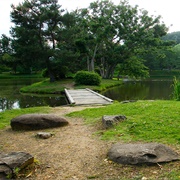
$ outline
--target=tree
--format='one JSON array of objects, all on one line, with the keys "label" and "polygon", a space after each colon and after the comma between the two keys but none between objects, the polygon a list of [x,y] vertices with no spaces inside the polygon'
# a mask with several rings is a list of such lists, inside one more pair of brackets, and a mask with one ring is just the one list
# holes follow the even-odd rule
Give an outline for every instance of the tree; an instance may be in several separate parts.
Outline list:
[{"label": "tree", "polygon": [[64,11],[60,9],[62,7],[58,4],[58,0],[26,0],[17,6],[12,5],[12,9],[11,16],[12,22],[16,25],[11,29],[11,34],[13,38],[13,43],[14,49],[16,53],[16,57],[18,57],[23,65],[31,70],[34,65],[36,66],[39,62],[41,67],[45,63],[48,70],[50,78],[50,81],[54,81],[55,77],[52,68],[51,58],[54,54],[56,46],[56,41],[58,40],[58,36],[57,32],[62,23],[61,20],[61,13]]},{"label": "tree", "polygon": [[172,48],[172,51],[174,52],[173,55],[175,56],[171,56],[172,60],[171,63],[174,69],[180,69],[180,44],[178,44]]},{"label": "tree", "polygon": [[[108,0],[98,1],[92,2],[88,8],[78,9],[70,13],[63,11],[58,3],[58,0],[26,0],[17,6],[12,6],[11,18],[15,25],[11,30],[11,34],[13,38],[12,44],[14,51],[14,57],[20,61],[22,67],[27,71],[31,72],[31,69],[47,68],[51,81],[64,77],[68,71],[74,72],[85,68],[86,64],[89,71],[93,71],[98,70],[103,78],[112,78],[115,67],[119,64],[123,67],[127,66],[127,61],[135,64],[131,67],[132,73],[138,73],[134,76],[146,74],[147,68],[144,67],[143,57],[151,51],[157,51],[158,48],[163,45],[161,37],[165,35],[167,31],[166,26],[160,22],[160,17],[149,16],[147,11],[138,9],[138,6],[132,7],[126,0],[117,5]],[[136,67],[139,63],[139,71],[135,71],[132,67]]]},{"label": "tree", "polygon": [[165,41],[173,41],[177,44],[179,44],[180,42],[180,31],[175,32],[169,33],[163,36],[162,39]]},{"label": "tree", "polygon": [[[97,65],[101,73],[102,77],[107,78],[111,78],[113,74],[115,67],[119,64],[126,63],[126,60],[134,56],[138,56],[139,54],[146,53],[154,47],[154,51],[161,43],[160,37],[166,34],[167,30],[166,26],[160,22],[160,17],[149,16],[147,11],[139,9],[138,10],[138,6],[133,7],[129,5],[127,1],[121,1],[119,5],[114,5],[110,0],[106,0],[102,1],[98,1],[91,3],[89,7],[80,11],[83,18],[81,28],[87,35],[84,36],[84,40],[87,38],[86,45],[88,59],[90,60],[90,66],[89,70],[95,70],[95,64]],[[141,59],[138,60],[142,63]],[[88,35],[89,39],[87,39]],[[136,60],[137,63],[137,57]]]},{"label": "tree", "polygon": [[6,67],[10,67],[16,74],[17,65],[18,67],[19,62],[14,56],[14,51],[12,46],[12,42],[11,38],[7,37],[6,35],[2,34],[0,41],[0,60],[2,69],[6,70],[8,68]]},{"label": "tree", "polygon": [[4,34],[2,34],[0,41],[0,55],[2,55],[6,53],[11,54],[12,52],[11,43],[11,39]]},{"label": "tree", "polygon": [[135,56],[131,57],[124,62],[124,63],[119,66],[118,70],[119,72],[118,77],[121,75],[119,74],[123,75],[127,75],[134,78],[141,78],[148,77],[149,73],[148,74],[148,69],[144,64],[144,60],[137,57],[138,56]]}]

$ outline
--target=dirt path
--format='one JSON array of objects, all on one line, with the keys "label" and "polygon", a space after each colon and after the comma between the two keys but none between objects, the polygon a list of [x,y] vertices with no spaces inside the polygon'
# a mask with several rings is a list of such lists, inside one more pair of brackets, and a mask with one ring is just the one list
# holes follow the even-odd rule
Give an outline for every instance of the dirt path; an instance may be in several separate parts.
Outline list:
[{"label": "dirt path", "polygon": [[[6,153],[14,151],[22,151],[27,152],[34,156],[36,161],[40,164],[36,166],[35,171],[28,177],[19,179],[38,180],[87,180],[91,179],[100,180],[119,180],[140,179],[138,180],[147,179],[158,179],[167,180],[166,176],[162,175],[163,173],[170,172],[179,167],[179,162],[172,163],[171,166],[162,166],[158,165],[152,166],[129,166],[117,164],[107,160],[106,154],[112,143],[101,140],[93,133],[97,131],[97,127],[86,125],[84,124],[83,119],[71,118],[66,118],[70,124],[64,127],[47,130],[43,132],[51,132],[56,135],[46,140],[34,138],[38,131],[20,132],[13,132],[9,127],[0,131],[0,150]],[[84,109],[88,107],[61,107],[59,108],[53,108],[52,114],[53,113],[63,117],[67,113]]]},{"label": "dirt path", "polygon": [[[55,134],[53,137],[45,140],[35,138],[35,134],[41,131],[19,132],[13,132],[8,128],[0,131],[0,144],[2,152],[21,151],[27,152],[34,156],[37,161],[41,162],[39,168],[37,168],[35,173],[29,177],[29,179],[38,180],[63,180],[67,179],[83,180],[93,178],[93,179],[100,178],[104,179],[104,172],[106,172],[108,177],[111,173],[109,167],[107,167],[106,155],[109,145],[105,142],[98,139],[98,137],[92,134],[96,131],[95,127],[85,125],[82,119],[69,118],[65,117],[70,123],[68,126],[54,129],[46,130]],[[63,116],[68,113],[74,111],[81,110],[88,107],[62,107],[60,108],[54,108],[53,113],[58,115]]]}]

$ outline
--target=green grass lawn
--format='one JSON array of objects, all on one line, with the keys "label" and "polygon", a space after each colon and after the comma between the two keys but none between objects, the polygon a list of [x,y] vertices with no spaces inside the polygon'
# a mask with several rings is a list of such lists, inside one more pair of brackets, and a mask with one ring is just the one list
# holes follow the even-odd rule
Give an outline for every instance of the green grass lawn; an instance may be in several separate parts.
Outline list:
[{"label": "green grass lawn", "polygon": [[126,103],[124,104],[120,103],[116,103],[102,108],[98,108],[88,109],[78,112],[70,113],[69,116],[74,117],[79,117],[84,118],[86,123],[96,124],[97,123],[101,123],[102,115],[125,115],[128,119],[110,129],[106,130],[99,131],[100,136],[104,140],[108,140],[130,142],[142,141],[147,142],[159,142],[163,143],[176,145],[180,145],[180,102],[176,101],[167,101],[159,100],[157,101],[139,101],[131,103]]},{"label": "green grass lawn", "polygon": [[43,94],[47,94],[62,93],[60,92],[64,91],[65,85],[71,83],[72,81],[73,80],[68,80],[58,81],[52,82],[54,83],[49,82],[49,79],[46,80],[32,84],[33,85],[26,86],[20,89],[21,92],[24,93],[34,93]]},{"label": "green grass lawn", "polygon": [[20,92],[21,91],[23,93],[32,93],[49,94],[60,93],[64,92],[64,88],[67,88],[72,87],[76,89],[87,88],[93,89],[93,90],[97,91],[101,91],[106,89],[110,87],[116,86],[122,84],[122,81],[112,80],[103,79],[100,85],[99,86],[95,86],[79,85],[74,85],[74,80],[72,79],[66,79],[58,81],[52,82],[48,81],[50,80],[48,79],[45,80],[37,83],[32,84],[32,85],[21,88]]},{"label": "green grass lawn", "polygon": [[[180,101],[166,101],[162,100],[152,101],[145,100],[147,101],[140,101],[129,103],[121,104],[123,103],[116,103],[104,107],[94,108],[88,108],[82,111],[70,113],[67,116],[84,118],[85,123],[95,125],[100,124],[103,115],[119,115],[117,114],[125,115],[128,119],[111,128],[107,130],[101,130],[97,133],[101,136],[101,139],[106,140],[129,142],[143,141],[146,142],[159,142],[163,143],[176,145],[180,146]],[[36,107],[32,108],[9,110],[0,113],[0,128],[7,126],[12,118],[22,114],[41,112],[42,113],[47,113],[51,111],[51,108],[47,107]]]}]

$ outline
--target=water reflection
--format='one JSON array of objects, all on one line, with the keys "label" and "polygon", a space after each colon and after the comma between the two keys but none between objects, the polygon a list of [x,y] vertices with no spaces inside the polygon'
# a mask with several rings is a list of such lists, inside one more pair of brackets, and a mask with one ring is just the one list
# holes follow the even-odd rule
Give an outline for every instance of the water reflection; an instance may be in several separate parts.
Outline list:
[{"label": "water reflection", "polygon": [[136,82],[128,81],[130,82],[125,82],[123,85],[109,89],[102,94],[114,100],[122,101],[125,100],[149,100],[162,99],[167,100],[173,98],[171,97],[172,93],[172,81],[140,81]]},{"label": "water reflection", "polygon": [[4,110],[10,109],[14,109],[18,108],[18,102],[10,100],[8,100],[5,98],[0,98],[0,112]]},{"label": "water reflection", "polygon": [[41,106],[49,106],[53,107],[67,104],[67,102],[64,96],[58,95],[45,95],[25,94],[20,94],[19,91],[20,88],[26,85],[29,85],[35,82],[42,80],[43,79],[15,79],[11,80],[3,79],[4,80],[0,80],[0,112],[8,109],[12,109],[23,108]]},{"label": "water reflection", "polygon": [[47,106],[54,107],[67,104],[67,102],[64,96],[56,95],[48,95],[44,96],[28,95],[22,95],[21,97],[23,98],[19,99],[19,106],[22,108],[32,107],[41,106]]}]

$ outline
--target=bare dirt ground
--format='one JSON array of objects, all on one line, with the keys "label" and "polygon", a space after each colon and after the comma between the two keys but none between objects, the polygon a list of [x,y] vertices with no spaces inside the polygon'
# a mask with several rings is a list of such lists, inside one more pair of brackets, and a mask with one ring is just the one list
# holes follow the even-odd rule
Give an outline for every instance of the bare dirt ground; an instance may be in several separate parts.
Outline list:
[{"label": "bare dirt ground", "polygon": [[[162,173],[162,168],[158,166],[148,167],[141,167],[127,166],[119,165],[107,160],[107,153],[112,143],[100,140],[98,136],[94,134],[99,127],[89,126],[91,125],[85,125],[83,119],[78,118],[65,118],[69,121],[69,125],[64,127],[46,130],[42,132],[49,132],[54,133],[54,136],[48,139],[39,139],[34,137],[40,131],[18,132],[13,132],[9,127],[5,129],[0,131],[0,150],[7,153],[14,151],[23,151],[31,154],[39,164],[35,166],[34,170],[29,173],[26,173],[27,177],[20,177],[20,179],[38,180],[82,180],[91,179],[106,180],[110,180],[125,179],[122,177],[126,177],[126,179],[142,179],[142,168],[143,170],[143,174],[151,174],[151,178],[157,179],[157,176]],[[81,110],[88,107],[60,107],[53,109],[52,113],[63,117],[66,114],[73,111]]]},{"label": "bare dirt ground", "polygon": [[[38,160],[40,164],[36,169],[36,171],[28,178],[31,179],[41,180],[44,179],[50,180],[79,179],[84,179],[96,177],[101,176],[102,172],[98,169],[102,169],[103,164],[106,164],[105,160],[108,147],[107,143],[103,142],[93,135],[95,129],[92,127],[84,124],[83,119],[65,118],[69,121],[69,125],[64,127],[46,130],[42,132],[50,132],[54,133],[54,136],[48,139],[39,139],[35,138],[36,133],[42,131],[17,132],[13,132],[9,127],[5,129],[0,131],[0,142],[1,148],[3,152],[22,151],[27,152],[34,156],[36,160]],[[63,107],[59,108],[54,108],[53,113],[63,117],[67,113],[74,111],[81,110],[88,107]]]}]

